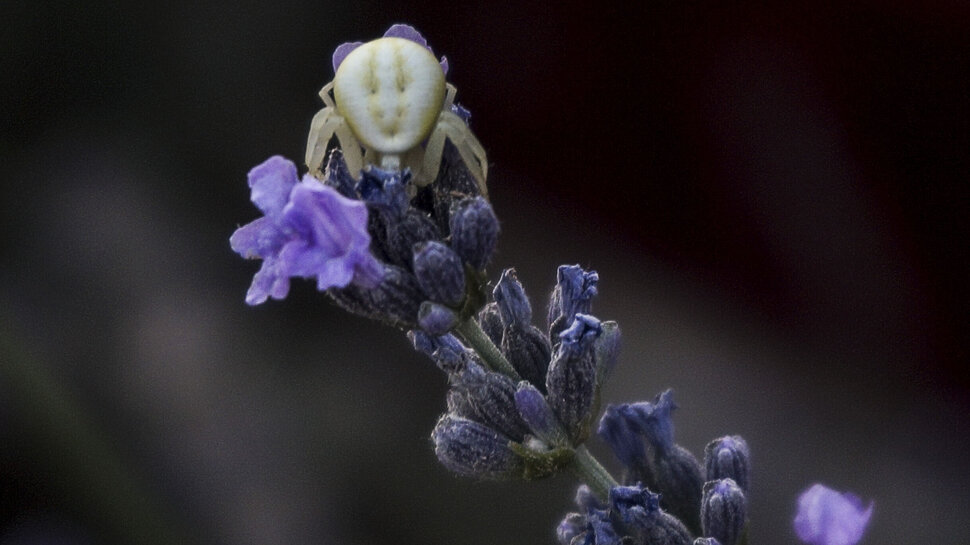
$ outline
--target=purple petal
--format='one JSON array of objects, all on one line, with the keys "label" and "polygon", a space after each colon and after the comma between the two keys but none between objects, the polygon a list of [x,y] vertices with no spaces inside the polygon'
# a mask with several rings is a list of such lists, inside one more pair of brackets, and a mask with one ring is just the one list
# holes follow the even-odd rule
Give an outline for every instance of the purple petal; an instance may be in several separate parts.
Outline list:
[{"label": "purple petal", "polygon": [[280,253],[280,258],[285,264],[285,271],[290,276],[317,277],[319,289],[348,286],[359,270],[362,274],[361,281],[365,284],[375,284],[382,276],[383,269],[369,251],[370,237],[367,231],[367,211],[364,203],[344,197],[335,190],[321,184],[313,177],[305,177],[304,182],[295,187],[291,195],[291,199],[284,212],[284,221],[299,234],[298,239],[287,244]]},{"label": "purple petal", "polygon": [[266,258],[278,252],[286,240],[286,236],[270,218],[261,217],[248,224],[237,229],[230,238],[231,249],[246,259],[260,258]]},{"label": "purple petal", "polygon": [[406,39],[413,41],[432,51],[424,37],[412,26],[405,24],[394,24],[384,33],[384,37],[394,37]]},{"label": "purple petal", "polygon": [[340,65],[348,54],[359,46],[363,44],[363,42],[349,42],[340,45],[335,50],[332,57],[332,61],[334,72],[335,73]]},{"label": "purple petal", "polygon": [[253,306],[263,303],[269,297],[280,300],[286,297],[290,286],[288,277],[281,274],[279,259],[271,258],[264,261],[260,269],[256,274],[246,296],[246,303]]},{"label": "purple petal", "polygon": [[[412,26],[405,24],[394,24],[385,32],[384,37],[396,37],[410,40],[426,48],[433,56],[434,52],[428,44],[425,38]],[[447,75],[449,67],[446,57],[442,56],[440,61],[440,65],[444,74]]]},{"label": "purple petal", "polygon": [[794,520],[794,525],[797,535],[802,541],[811,545],[854,545],[861,539],[873,512],[873,503],[864,509],[861,501],[850,493],[843,494],[819,484],[815,484],[800,495],[798,502],[798,511]]},{"label": "purple petal", "polygon": [[248,182],[251,189],[251,200],[265,215],[274,219],[280,215],[289,198],[290,192],[298,181],[296,164],[280,156],[273,156],[251,170],[248,174]]}]

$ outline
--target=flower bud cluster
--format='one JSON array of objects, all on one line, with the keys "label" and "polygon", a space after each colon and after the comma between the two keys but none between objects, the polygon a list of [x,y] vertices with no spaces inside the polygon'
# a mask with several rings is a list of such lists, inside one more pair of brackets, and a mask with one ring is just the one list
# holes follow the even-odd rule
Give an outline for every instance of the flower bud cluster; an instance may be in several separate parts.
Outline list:
[{"label": "flower bud cluster", "polygon": [[[574,450],[588,438],[601,386],[618,355],[620,335],[615,323],[601,321],[588,314],[597,276],[576,266],[562,266],[552,300],[549,329],[553,336],[532,324],[532,305],[513,268],[503,272],[492,293],[494,301],[485,306],[477,316],[478,324],[512,367],[509,374],[490,369],[454,335],[432,336],[425,330],[410,333],[416,349],[429,355],[448,376],[450,387],[447,398],[448,411],[439,421],[432,435],[438,457],[445,466],[459,474],[483,478],[520,476],[529,479],[544,477],[561,470],[572,461]],[[573,288],[586,278],[587,290]],[[556,324],[568,324],[560,329]]]},{"label": "flower bud cluster", "polygon": [[627,484],[642,484],[660,493],[660,506],[681,521],[694,534],[722,545],[735,545],[740,539],[746,525],[750,454],[746,442],[739,436],[727,436],[716,439],[707,445],[703,465],[686,449],[675,443],[672,414],[676,407],[671,389],[656,396],[655,401],[608,406],[599,424],[598,433],[611,447],[624,466],[623,482]]},{"label": "flower bud cluster", "polygon": [[[433,335],[443,335],[481,306],[483,297],[475,291],[496,247],[499,228],[497,219],[488,201],[478,194],[478,188],[460,160],[455,158],[453,148],[448,147],[445,154],[443,170],[434,184],[418,189],[411,185],[409,172],[384,171],[372,166],[364,170],[360,182],[353,183],[338,149],[331,152],[323,183],[344,192],[351,192],[366,203],[370,212],[368,231],[372,239],[371,250],[386,267],[397,273],[392,280],[370,290],[353,286],[328,292],[338,304],[349,311],[409,329],[420,328]],[[375,293],[390,296],[401,303],[397,308],[389,309]]]}]

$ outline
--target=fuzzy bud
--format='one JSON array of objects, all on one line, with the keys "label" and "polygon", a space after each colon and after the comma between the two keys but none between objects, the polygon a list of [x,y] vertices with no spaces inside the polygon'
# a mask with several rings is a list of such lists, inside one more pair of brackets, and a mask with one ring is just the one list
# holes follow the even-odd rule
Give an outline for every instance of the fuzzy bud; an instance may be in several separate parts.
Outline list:
[{"label": "fuzzy bud", "polygon": [[487,479],[503,479],[521,474],[521,462],[509,446],[510,440],[499,432],[471,420],[446,413],[436,424],[431,437],[435,447],[435,453],[441,463],[450,470],[462,475]]},{"label": "fuzzy bud", "polygon": [[458,317],[453,310],[440,304],[426,301],[421,304],[418,314],[418,323],[422,329],[430,334],[439,336],[447,333],[458,324]]},{"label": "fuzzy bud", "polygon": [[722,437],[710,442],[705,449],[705,459],[706,479],[710,481],[727,478],[732,479],[746,494],[749,490],[750,451],[747,444],[743,438],[735,435]]},{"label": "fuzzy bud", "polygon": [[485,198],[478,197],[461,200],[457,204],[452,212],[450,223],[451,239],[451,246],[464,262],[468,263],[476,270],[482,271],[488,264],[494,252],[498,240],[499,228],[498,221],[491,206]]},{"label": "fuzzy bud", "polygon": [[464,271],[460,259],[448,246],[436,241],[430,241],[414,245],[413,251],[413,264],[415,275],[419,284],[430,300],[450,306],[455,307],[461,302],[465,294],[465,280]]},{"label": "fuzzy bud", "polygon": [[492,293],[497,305],[503,324],[507,327],[511,325],[526,326],[531,325],[532,310],[529,300],[521,284],[518,280],[514,268],[505,269]]},{"label": "fuzzy bud", "polygon": [[541,392],[534,386],[526,381],[520,381],[514,397],[516,407],[522,419],[528,427],[532,434],[551,445],[558,445],[564,443],[565,437],[560,427],[558,420]]},{"label": "fuzzy bud", "polygon": [[589,314],[591,310],[591,300],[597,294],[598,274],[594,271],[586,271],[577,265],[563,265],[558,268],[557,277],[557,284],[550,299],[550,305],[548,310],[549,338],[556,341],[561,331],[570,326],[576,313]]},{"label": "fuzzy bud", "polygon": [[477,363],[469,361],[465,367],[452,375],[452,388],[448,395],[449,409],[457,413],[498,431],[517,442],[521,442],[529,430],[517,407],[516,396],[517,389],[515,383],[507,376],[486,370]]},{"label": "fuzzy bud", "polygon": [[345,288],[333,288],[327,291],[337,304],[351,313],[378,320],[396,327],[413,328],[417,325],[418,310],[425,297],[415,277],[402,268],[385,264],[382,279],[376,287],[367,289],[352,284]]},{"label": "fuzzy bud", "polygon": [[723,479],[707,482],[703,488],[703,499],[701,505],[701,514],[703,534],[714,538],[723,545],[736,545],[744,529],[746,522],[747,501],[741,488],[731,479]]},{"label": "fuzzy bud", "polygon": [[562,340],[550,365],[546,378],[546,385],[549,402],[558,418],[565,428],[573,444],[578,444],[585,440],[588,435],[588,422],[595,392],[596,378],[595,356],[592,349],[594,343],[600,332],[599,321],[591,316],[577,315],[572,326],[561,334]]}]

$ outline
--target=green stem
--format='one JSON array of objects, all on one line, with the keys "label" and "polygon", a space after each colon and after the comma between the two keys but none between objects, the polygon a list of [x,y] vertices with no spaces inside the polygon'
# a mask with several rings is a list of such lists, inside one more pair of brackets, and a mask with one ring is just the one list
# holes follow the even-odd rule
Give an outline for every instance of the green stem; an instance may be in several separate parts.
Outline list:
[{"label": "green stem", "polygon": [[468,345],[475,350],[490,369],[508,376],[518,382],[521,378],[510,363],[482,329],[474,318],[467,318],[454,329]]},{"label": "green stem", "polygon": [[572,469],[582,482],[588,485],[593,492],[603,501],[607,501],[609,497],[609,490],[614,487],[619,486],[617,482],[610,474],[588,450],[582,444],[576,448],[574,462]]}]

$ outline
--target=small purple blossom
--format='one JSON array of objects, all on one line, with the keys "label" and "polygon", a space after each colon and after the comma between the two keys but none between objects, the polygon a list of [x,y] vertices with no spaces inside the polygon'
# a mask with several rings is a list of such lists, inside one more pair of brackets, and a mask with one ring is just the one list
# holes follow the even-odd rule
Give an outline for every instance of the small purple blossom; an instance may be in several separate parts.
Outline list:
[{"label": "small purple blossom", "polygon": [[317,278],[318,289],[323,290],[333,287],[345,287],[353,281],[364,287],[376,285],[382,279],[383,267],[369,252],[370,238],[367,232],[367,210],[364,203],[343,197],[335,190],[307,175],[299,182],[295,165],[283,157],[274,156],[251,170],[248,177],[252,201],[265,215],[236,230],[230,239],[231,248],[245,258],[261,258],[263,263],[247,293],[246,302],[251,305],[260,304],[268,298],[283,299],[288,294],[290,277]]},{"label": "small purple blossom", "polygon": [[[383,37],[394,37],[410,40],[424,47],[433,54],[433,50],[428,44],[425,38],[415,29],[409,25],[403,24],[394,24],[384,33]],[[363,45],[363,42],[350,42],[339,45],[335,50],[332,59],[333,68],[335,73],[340,65],[349,53],[361,45]],[[440,62],[441,68],[446,76],[449,68],[448,62],[446,57],[442,56]]]},{"label": "small purple blossom", "polygon": [[854,545],[861,539],[873,512],[874,505],[870,503],[868,507],[864,507],[862,501],[851,493],[841,493],[816,483],[801,494],[798,500],[798,510],[794,520],[794,528],[799,538],[804,542],[811,545]]}]

